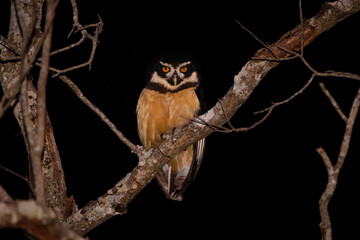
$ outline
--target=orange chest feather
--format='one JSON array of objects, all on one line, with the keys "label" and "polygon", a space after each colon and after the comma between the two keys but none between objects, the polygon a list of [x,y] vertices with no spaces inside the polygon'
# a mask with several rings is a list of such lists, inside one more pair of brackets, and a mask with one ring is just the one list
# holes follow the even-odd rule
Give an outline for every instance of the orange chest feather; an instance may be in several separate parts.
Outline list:
[{"label": "orange chest feather", "polygon": [[136,111],[137,111],[137,115],[138,131],[142,144],[148,149],[155,146],[161,142],[161,134],[172,131],[173,128],[180,127],[184,125],[194,118],[200,107],[199,101],[196,95],[194,88],[190,88],[174,93],[167,93],[163,94],[153,90],[145,89],[142,92],[139,98]]}]

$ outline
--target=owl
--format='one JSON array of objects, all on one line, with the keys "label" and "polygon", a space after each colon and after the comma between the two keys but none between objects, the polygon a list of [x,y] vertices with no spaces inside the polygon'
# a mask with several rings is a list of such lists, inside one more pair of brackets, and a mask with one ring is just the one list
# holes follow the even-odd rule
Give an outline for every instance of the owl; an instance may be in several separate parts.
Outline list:
[{"label": "owl", "polygon": [[[162,142],[164,137],[173,133],[174,129],[184,126],[195,117],[199,113],[201,106],[198,96],[198,87],[200,83],[200,75],[197,67],[191,58],[180,54],[164,54],[155,58],[148,68],[147,79],[147,84],[141,93],[136,107],[138,131],[140,140],[146,150],[157,147]],[[156,178],[160,187],[167,197],[173,200],[181,201],[183,193],[197,174],[203,158],[205,143],[205,139],[202,139],[174,157],[157,173]]]}]

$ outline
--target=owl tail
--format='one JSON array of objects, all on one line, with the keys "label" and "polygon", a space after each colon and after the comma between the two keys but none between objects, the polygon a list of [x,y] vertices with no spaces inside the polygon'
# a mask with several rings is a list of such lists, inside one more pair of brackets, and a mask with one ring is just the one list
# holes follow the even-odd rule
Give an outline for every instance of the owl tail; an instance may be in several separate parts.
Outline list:
[{"label": "owl tail", "polygon": [[160,171],[156,177],[156,178],[162,190],[166,196],[168,198],[172,200],[180,201],[184,200],[182,195],[183,193],[186,189],[190,182],[188,179],[189,172],[189,168],[187,167],[182,168],[181,170],[177,172],[172,169],[172,167],[167,164],[163,167],[163,168],[161,172]]},{"label": "owl tail", "polygon": [[[191,181],[195,178],[202,160],[202,154],[204,147],[204,138],[197,143],[189,147],[188,149],[176,156],[158,172],[156,178],[162,190],[167,197],[172,200],[182,201],[183,197],[182,195],[189,185]],[[198,153],[201,147],[201,154]]]}]

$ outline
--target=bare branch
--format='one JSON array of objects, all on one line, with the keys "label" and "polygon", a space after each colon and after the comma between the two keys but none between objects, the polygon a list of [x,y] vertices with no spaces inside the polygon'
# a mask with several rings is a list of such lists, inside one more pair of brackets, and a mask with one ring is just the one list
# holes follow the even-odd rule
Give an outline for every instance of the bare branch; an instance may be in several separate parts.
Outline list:
[{"label": "bare branch", "polygon": [[[263,122],[269,117],[273,110],[275,106],[274,106],[267,109],[266,110],[266,114],[259,120],[250,126],[249,127],[245,127],[235,128],[230,122],[230,121],[224,113],[226,120],[230,127],[231,128],[229,128],[222,126],[209,123],[201,119],[201,117],[195,117],[197,118],[191,121],[198,123],[203,124],[211,129],[215,132],[225,133],[240,132],[245,132],[253,129],[257,126]],[[255,112],[258,113],[260,112]]]},{"label": "bare branch", "polygon": [[[73,231],[68,229],[64,224],[59,222],[57,217],[55,213],[49,209],[47,209],[42,206],[37,202],[29,200],[27,201],[0,201],[0,228],[17,228],[25,230],[26,232],[40,240],[58,239],[69,240],[86,240],[83,238]],[[0,185],[0,195],[2,195],[1,192],[2,187]]]},{"label": "bare branch", "polygon": [[109,126],[109,127],[124,144],[129,147],[131,151],[136,153],[140,153],[143,151],[141,147],[134,144],[123,135],[116,127],[107,117],[106,115],[91,102],[85,97],[81,91],[67,76],[63,75],[59,77],[59,78],[70,87],[79,99],[87,106],[98,115],[105,124]]},{"label": "bare branch", "polygon": [[321,147],[320,147],[316,149],[317,153],[319,154],[323,161],[325,166],[326,166],[327,171],[329,176],[333,175],[334,173],[334,168],[333,164],[332,164],[330,159],[325,150]]},{"label": "bare branch", "polygon": [[354,100],[351,109],[346,125],[345,132],[340,151],[334,170],[338,173],[342,167],[346,156],[347,154],[351,138],[354,122],[355,124],[355,119],[357,115],[360,105],[360,87]]},{"label": "bare branch", "polygon": [[299,2],[299,9],[300,25],[301,29],[300,36],[301,41],[300,54],[302,56],[304,56],[304,23],[302,7],[302,0],[297,1]]},{"label": "bare branch", "polygon": [[45,139],[45,130],[46,108],[46,88],[48,76],[49,69],[50,55],[51,44],[52,34],[52,23],[54,19],[57,2],[53,0],[49,0],[46,5],[47,7],[45,25],[45,29],[49,29],[49,32],[46,37],[43,43],[42,50],[42,62],[39,76],[37,86],[38,94],[37,115],[38,123],[36,135],[36,145],[32,147],[36,157],[41,161],[41,153],[42,155]]},{"label": "bare branch", "polygon": [[241,23],[239,21],[235,20],[236,24],[237,22],[241,27],[242,28],[247,32],[257,41],[270,52],[273,57],[277,60],[280,60],[277,57],[273,52],[269,45],[264,43],[264,42],[253,33]]},{"label": "bare branch", "polygon": [[[23,81],[20,96],[20,100],[24,119],[25,137],[27,141],[28,149],[30,156],[34,180],[35,192],[36,199],[46,207],[45,187],[42,166],[42,156],[45,140],[46,103],[46,85],[48,73],[51,43],[52,23],[55,16],[55,11],[58,1],[47,1],[47,7],[45,25],[45,33],[42,41],[43,45],[38,44],[36,48],[38,49],[42,46],[42,56],[44,60],[41,67],[38,83],[38,89],[37,108],[36,112],[37,116],[36,125],[31,118],[31,112],[28,102],[28,94],[29,94],[27,81]],[[31,66],[28,61],[28,49],[24,46],[24,52],[22,56],[20,75],[26,76]],[[36,17],[35,13],[32,17]],[[34,55],[32,59],[35,59]],[[33,119],[36,116],[32,116]]]},{"label": "bare branch", "polygon": [[34,151],[34,147],[36,143],[35,134],[35,126],[31,118],[31,111],[29,108],[28,97],[29,99],[28,92],[28,86],[29,82],[25,80],[22,84],[20,96],[20,101],[21,105],[22,113],[24,120],[25,138],[27,143],[29,154],[30,154],[31,164],[34,180],[35,194],[36,198],[39,202],[41,204],[45,206],[46,205],[44,185],[44,181],[43,176],[41,164],[41,158],[38,157],[36,152]]},{"label": "bare branch", "polygon": [[35,191],[33,187],[31,181],[30,183],[29,179],[19,174],[8,168],[4,166],[0,165],[0,168],[9,173],[19,178],[28,184],[29,187],[31,191],[31,193],[35,195]]},{"label": "bare branch", "polygon": [[274,103],[269,107],[259,111],[255,112],[255,114],[262,113],[266,111],[269,111],[274,109],[274,108],[286,103],[290,102],[293,99],[304,92],[309,85],[311,84],[314,79],[316,75],[314,74],[313,74],[305,85],[299,90],[291,96],[288,98],[282,101]]},{"label": "bare branch", "polygon": [[[40,28],[43,0],[33,0],[33,4],[28,4],[28,1],[22,0],[17,0],[16,2],[26,15],[38,14],[35,21],[36,34],[31,35],[33,39],[27,44],[23,44],[24,39],[20,33],[18,22],[15,16],[20,14],[15,11],[14,3],[16,1],[11,1],[11,10],[10,25],[8,37],[8,41],[13,43],[14,46],[26,46],[27,50],[22,48],[21,63],[17,62],[0,62],[2,73],[6,74],[7,78],[1,78],[1,84],[4,94],[2,108],[0,112],[2,115],[5,110],[3,106],[12,106],[14,114],[22,130],[29,155],[33,152],[34,147],[30,147],[28,131],[37,137],[38,121],[38,92],[34,87],[31,80],[29,82],[29,71],[32,67],[38,53],[41,49],[45,40],[50,32],[52,24],[46,24],[51,21],[44,21],[46,25],[43,34]],[[64,176],[60,158],[55,141],[50,120],[45,109],[45,122],[40,124],[45,126],[44,141],[45,141],[43,150],[39,150],[41,158],[41,169],[40,173],[44,173],[44,185],[45,197],[47,205],[55,211],[60,220],[64,219],[68,203],[66,195],[66,189]],[[7,57],[15,56],[13,52],[1,46],[1,55]],[[42,74],[39,84],[42,86],[43,78],[46,82],[47,77]],[[32,146],[37,146],[37,140],[32,138]],[[23,93],[19,95],[20,86],[23,86]],[[20,100],[16,101],[17,96],[20,96]],[[48,68],[44,66],[44,71]],[[50,0],[47,4],[51,5]],[[33,11],[34,6],[37,10]],[[28,115],[25,119],[24,114]],[[34,174],[38,176],[43,174]],[[59,2],[56,0],[51,2]],[[31,157],[31,161],[35,158]]]},{"label": "bare branch", "polygon": [[347,118],[344,113],[343,113],[341,109],[334,98],[332,96],[328,90],[326,89],[324,84],[320,82],[319,85],[321,89],[328,98],[331,103],[340,116],[345,122],[346,123],[348,119]]},{"label": "bare branch", "polygon": [[[89,58],[86,62],[73,66],[63,69],[59,69],[52,67],[49,68],[51,71],[57,73],[52,76],[56,77],[62,74],[81,68],[88,66],[91,68],[91,64],[93,60],[96,50],[98,42],[99,34],[102,32],[103,26],[102,20],[99,15],[99,22],[94,24],[90,24],[85,26],[82,26],[79,21],[77,4],[75,0],[71,0],[73,11],[73,28],[69,35],[69,37],[76,27],[75,33],[76,32],[80,31],[82,35],[81,39],[77,42],[65,47],[52,52],[51,56],[59,53],[67,51],[79,45],[87,39],[92,40],[92,48],[90,53]],[[95,26],[95,30],[93,34],[91,34],[86,30]],[[35,63],[38,65],[40,63]]]},{"label": "bare branch", "polygon": [[323,240],[332,240],[332,230],[330,218],[328,210],[328,205],[335,191],[337,184],[338,180],[338,176],[343,165],[349,148],[353,127],[360,105],[360,87],[354,99],[351,110],[346,122],[346,126],[344,135],[339,154],[335,166],[331,163],[330,159],[323,148],[318,148],[317,151],[321,157],[327,169],[328,177],[328,182],[326,187],[319,201],[319,205],[321,220],[320,226],[322,233]]}]

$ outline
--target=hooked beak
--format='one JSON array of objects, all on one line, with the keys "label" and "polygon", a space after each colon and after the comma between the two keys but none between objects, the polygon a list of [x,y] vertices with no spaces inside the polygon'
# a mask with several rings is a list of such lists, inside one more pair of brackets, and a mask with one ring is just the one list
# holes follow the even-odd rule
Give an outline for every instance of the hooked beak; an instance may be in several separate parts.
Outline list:
[{"label": "hooked beak", "polygon": [[175,72],[172,77],[168,80],[169,84],[173,85],[171,86],[175,86],[179,84],[180,84],[181,80],[182,81],[179,77],[176,72]]}]

